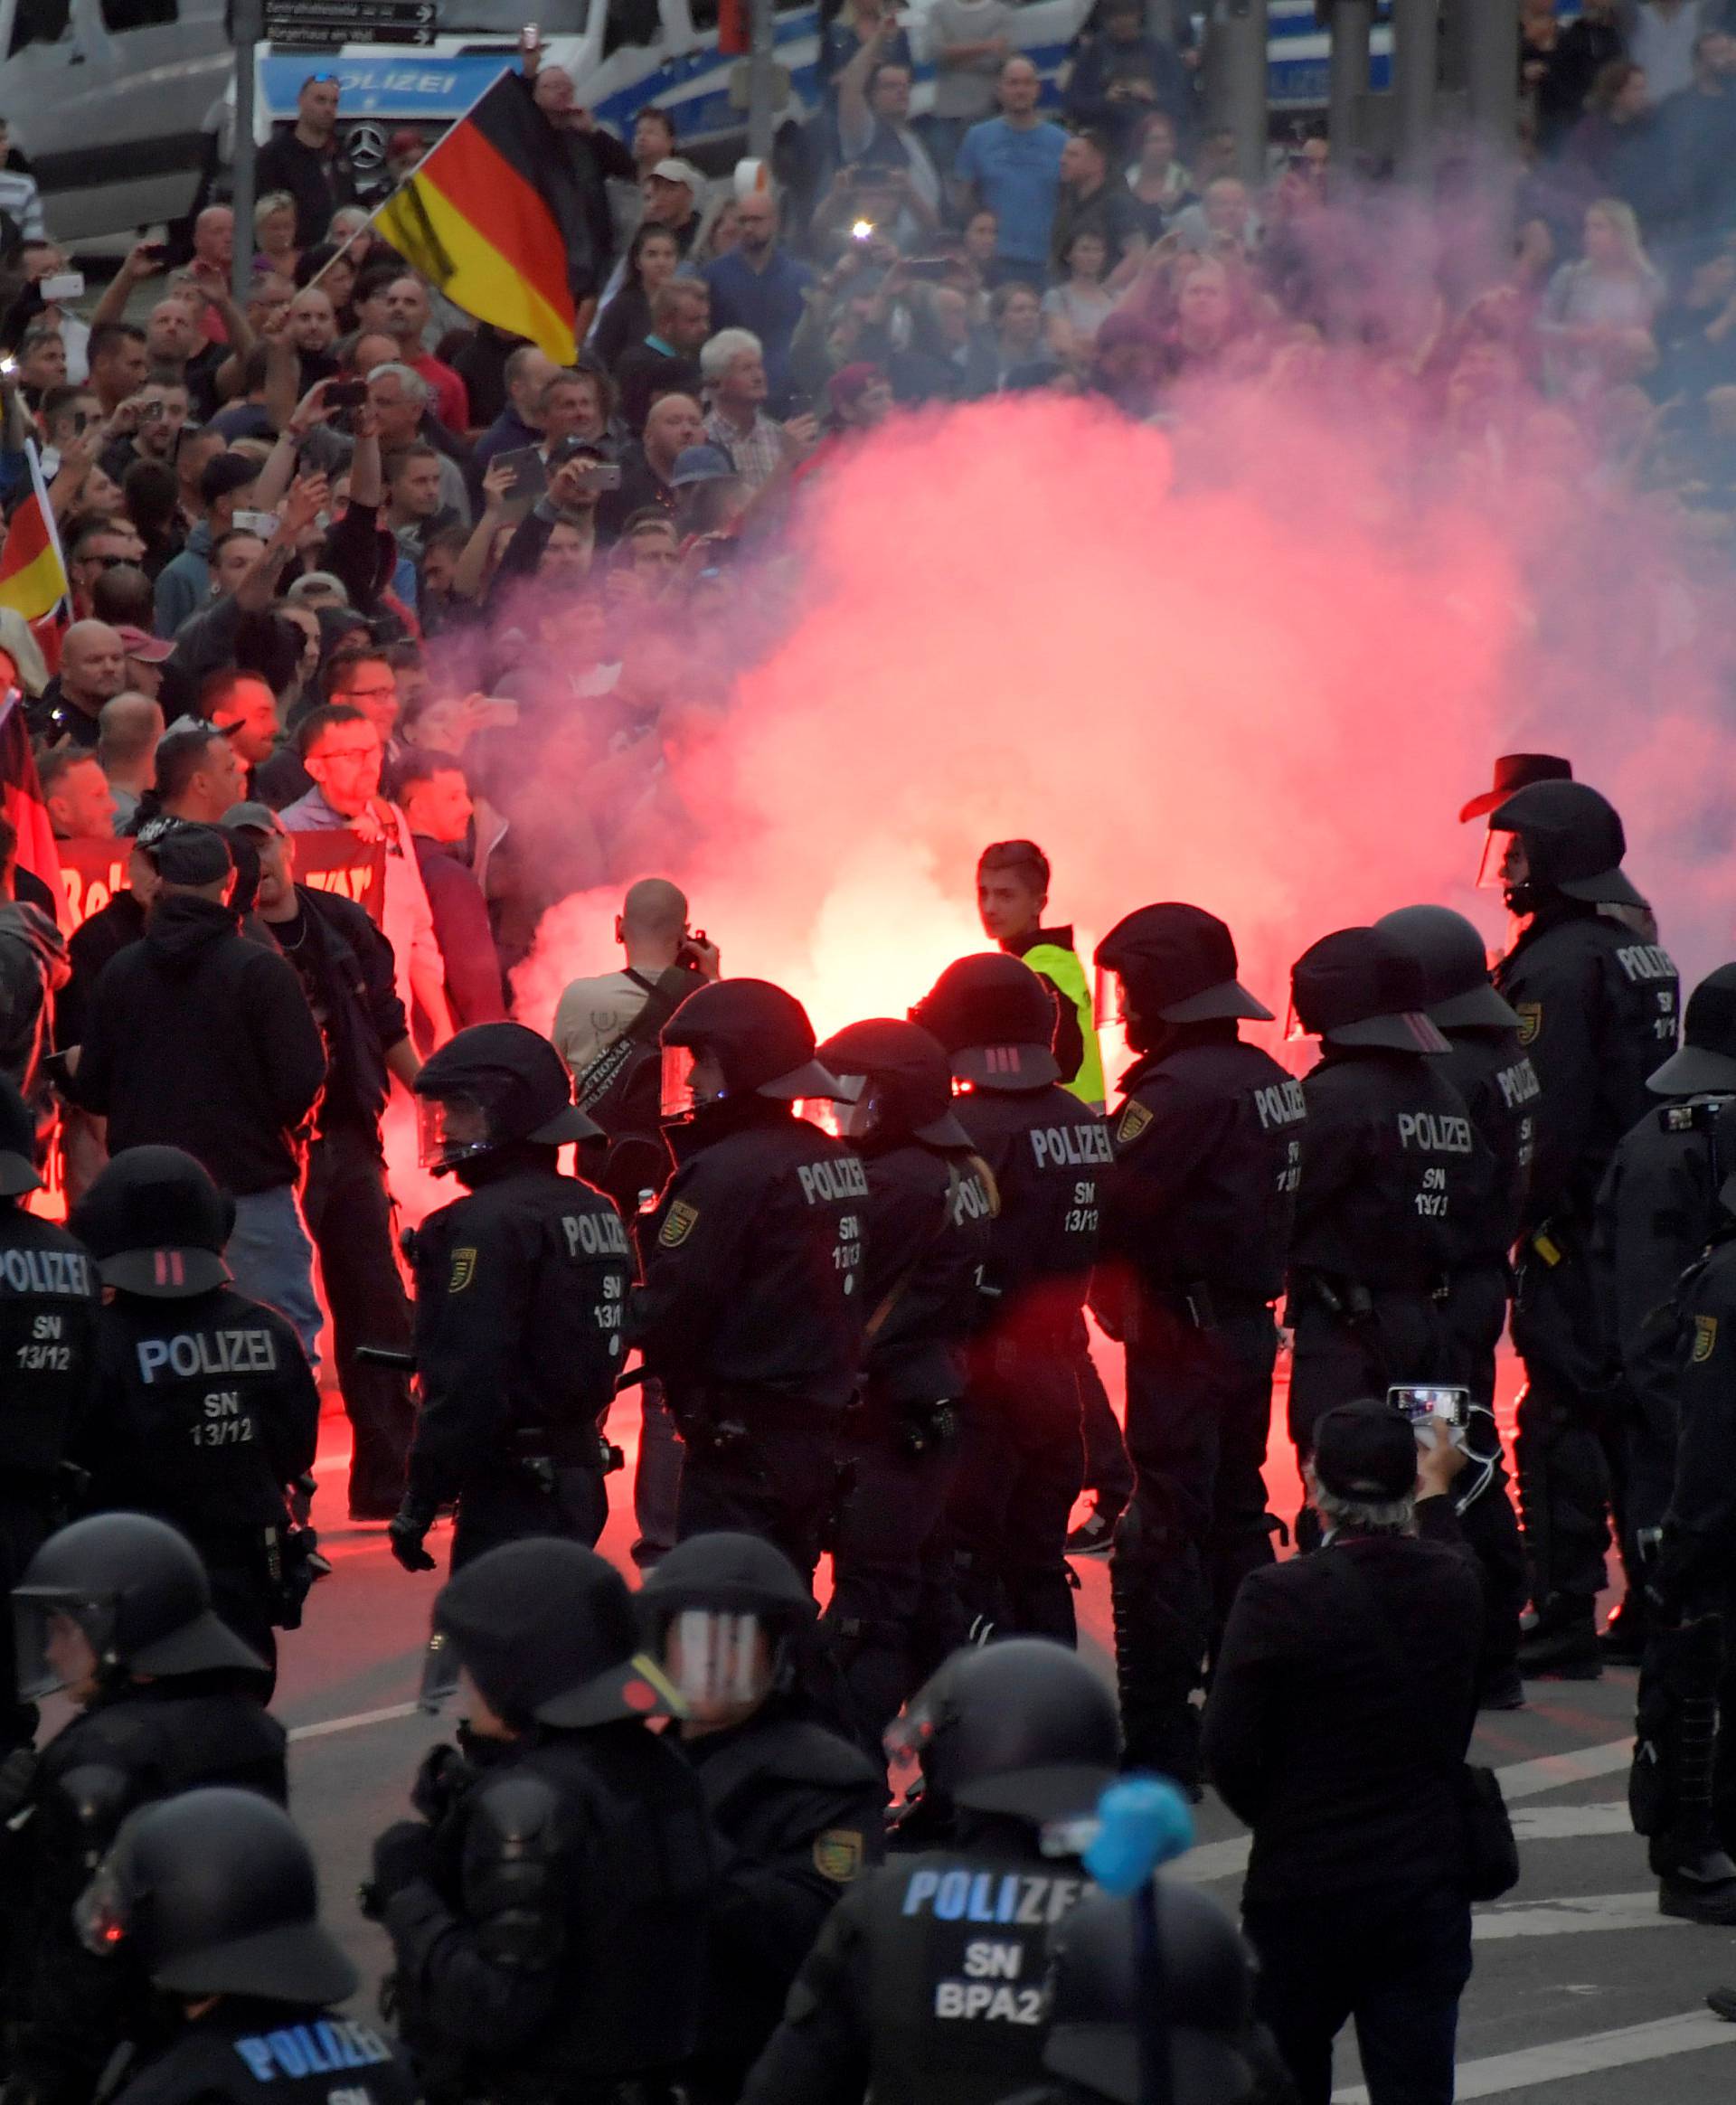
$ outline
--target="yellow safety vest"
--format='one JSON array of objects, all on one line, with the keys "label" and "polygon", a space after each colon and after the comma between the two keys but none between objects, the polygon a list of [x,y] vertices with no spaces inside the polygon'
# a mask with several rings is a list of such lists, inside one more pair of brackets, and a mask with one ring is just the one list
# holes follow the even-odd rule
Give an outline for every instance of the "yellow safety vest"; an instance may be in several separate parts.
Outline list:
[{"label": "yellow safety vest", "polygon": [[1020,954],[1024,963],[1050,982],[1076,1012],[1084,1049],[1082,1062],[1074,1077],[1063,1079],[1063,1086],[1088,1106],[1102,1111],[1106,1099],[1105,1078],[1096,1026],[1094,994],[1088,984],[1081,960],[1073,950],[1048,941],[1040,941]]}]

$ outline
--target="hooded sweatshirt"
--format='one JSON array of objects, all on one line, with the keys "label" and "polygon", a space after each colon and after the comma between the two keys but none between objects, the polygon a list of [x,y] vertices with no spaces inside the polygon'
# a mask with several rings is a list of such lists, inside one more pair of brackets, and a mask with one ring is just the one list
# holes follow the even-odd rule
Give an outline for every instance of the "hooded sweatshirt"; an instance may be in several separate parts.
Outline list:
[{"label": "hooded sweatshirt", "polygon": [[92,991],[74,1094],[88,1109],[108,1116],[109,1154],[141,1144],[176,1145],[194,1156],[219,1184],[239,1198],[297,1181],[300,1165],[298,1135],[316,1102],[326,1071],[326,1046],[294,969],[278,953],[241,938],[231,910],[192,892],[168,892],[147,918],[145,935],[105,965]]},{"label": "hooded sweatshirt", "polygon": [[0,905],[0,1069],[27,1099],[33,1093],[39,1060],[52,1035],[54,992],[65,983],[70,972],[65,940],[51,919],[33,903],[7,901]]}]

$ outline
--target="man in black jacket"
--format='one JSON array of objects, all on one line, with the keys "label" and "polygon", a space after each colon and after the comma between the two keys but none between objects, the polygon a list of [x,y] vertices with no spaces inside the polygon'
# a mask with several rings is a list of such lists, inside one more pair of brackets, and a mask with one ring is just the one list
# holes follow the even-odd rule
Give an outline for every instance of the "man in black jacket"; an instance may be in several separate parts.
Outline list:
[{"label": "man in black jacket", "polygon": [[295,1326],[311,1364],[316,1363],[320,1316],[311,1283],[311,1251],[295,1193],[301,1167],[298,1132],[315,1107],[326,1073],[326,1048],[296,974],[283,958],[241,937],[230,904],[235,870],[225,836],[213,828],[187,826],[163,835],[149,851],[161,887],[141,940],[109,960],[92,992],[71,1088],[77,1102],[108,1119],[109,1151],[154,1143],[184,1147],[236,1201],[236,1225],[225,1256],[240,1291],[278,1309]]},{"label": "man in black jacket", "polygon": [[302,1208],[319,1258],[321,1280],[331,1313],[341,1389],[354,1434],[348,1492],[352,1520],[390,1521],[401,1502],[414,1411],[403,1372],[358,1358],[363,1344],[405,1353],[410,1341],[411,1314],[393,1246],[392,1202],[387,1185],[381,1129],[392,1073],[410,1087],[420,1067],[395,986],[393,951],[365,911],[341,894],[293,882],[294,840],[269,806],[245,803],[228,814],[224,828],[253,844],[260,864],[254,911],[296,972],[325,1040],[329,1064],[308,1158]]},{"label": "man in black jacket", "polygon": [[1203,1750],[1212,1782],[1254,1836],[1243,1900],[1244,1925],[1262,1963],[1258,2005],[1290,2068],[1303,2105],[1328,2105],[1334,2035],[1354,2016],[1372,2105],[1450,2105],[1458,2003],[1471,1969],[1470,1915],[1457,1779],[1472,1732],[1482,1610],[1479,1581],[1445,1491],[1467,1458],[1438,1433],[1421,1451],[1410,1423],[1380,1400],[1365,1400],[1331,1409],[1315,1425],[1308,1493],[1329,1532],[1324,1551],[1249,1574],[1232,1608],[1204,1716]]}]

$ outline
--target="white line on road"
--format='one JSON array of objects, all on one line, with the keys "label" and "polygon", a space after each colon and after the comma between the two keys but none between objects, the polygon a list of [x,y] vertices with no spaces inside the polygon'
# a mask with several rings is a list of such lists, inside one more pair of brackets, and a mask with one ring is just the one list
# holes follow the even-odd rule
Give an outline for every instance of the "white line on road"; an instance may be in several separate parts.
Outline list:
[{"label": "white line on road", "polygon": [[287,1736],[291,1742],[323,1737],[379,1723],[400,1720],[415,1715],[419,1706],[411,1702],[338,1718],[292,1727]]},{"label": "white line on road", "polygon": [[1515,1808],[1511,1817],[1516,1839],[1521,1843],[1615,1835],[1633,1836],[1629,1807],[1625,1799],[1562,1806],[1534,1806]]},{"label": "white line on road", "polygon": [[1575,1932],[1624,1930],[1661,1927],[1686,1927],[1682,1919],[1660,1914],[1656,1886],[1641,1892],[1556,1899],[1540,1902],[1502,1902],[1473,1913],[1473,1937],[1477,1942],[1521,1938],[1553,1937]]},{"label": "white line on road", "polygon": [[1633,1758],[1632,1736],[1618,1741],[1580,1748],[1505,1767],[1497,1771],[1505,1798],[1510,1801],[1545,1793],[1571,1784],[1597,1779],[1626,1770]]},{"label": "white line on road", "polygon": [[[1460,2100],[1478,2099],[1709,2048],[1736,2044],[1736,2027],[1701,2011],[1460,2063],[1456,2072],[1456,2096]],[[1332,2105],[1368,2105],[1369,2092],[1363,2086],[1335,2090]]]}]

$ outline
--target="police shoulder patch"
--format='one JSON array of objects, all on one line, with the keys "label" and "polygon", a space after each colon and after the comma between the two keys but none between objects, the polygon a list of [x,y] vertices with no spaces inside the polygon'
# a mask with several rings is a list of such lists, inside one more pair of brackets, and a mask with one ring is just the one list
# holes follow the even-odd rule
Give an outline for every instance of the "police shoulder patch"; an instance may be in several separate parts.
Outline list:
[{"label": "police shoulder patch", "polygon": [[863,1856],[863,1835],[857,1830],[829,1829],[822,1832],[815,1840],[812,1850],[813,1863],[821,1875],[835,1883],[842,1883],[853,1882],[861,1873]]},{"label": "police shoulder patch", "polygon": [[451,1295],[465,1291],[473,1282],[476,1276],[478,1254],[477,1249],[473,1246],[465,1246],[453,1249],[448,1290]]},{"label": "police shoulder patch", "polygon": [[1124,1109],[1116,1129],[1116,1140],[1121,1147],[1129,1146],[1137,1140],[1153,1121],[1154,1113],[1146,1106],[1136,1100],[1128,1102]]},{"label": "police shoulder patch", "polygon": [[1514,1005],[1519,1019],[1518,1038],[1521,1047],[1529,1047],[1540,1038],[1543,1018],[1543,1010],[1542,1002],[1521,1002]]},{"label": "police shoulder patch", "polygon": [[658,1241],[661,1247],[674,1249],[684,1242],[699,1219],[699,1208],[684,1201],[677,1200],[673,1203],[659,1232]]},{"label": "police shoulder patch", "polygon": [[1694,1318],[1694,1333],[1691,1356],[1693,1364],[1703,1364],[1710,1359],[1715,1348],[1720,1319],[1714,1316],[1697,1315]]}]

